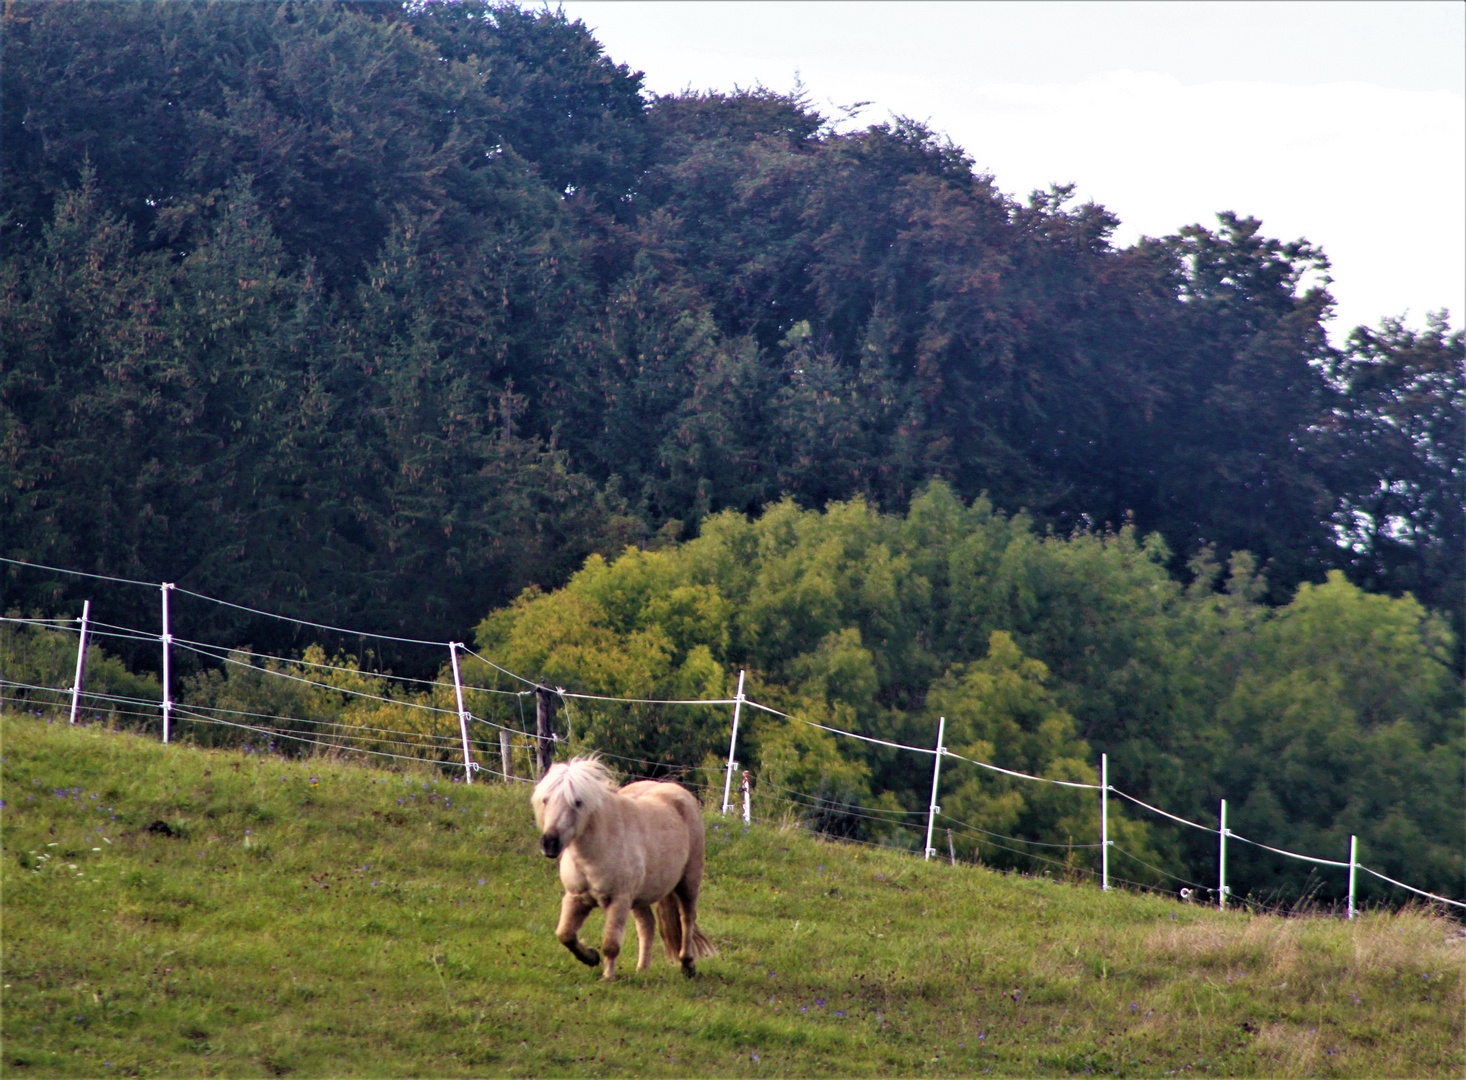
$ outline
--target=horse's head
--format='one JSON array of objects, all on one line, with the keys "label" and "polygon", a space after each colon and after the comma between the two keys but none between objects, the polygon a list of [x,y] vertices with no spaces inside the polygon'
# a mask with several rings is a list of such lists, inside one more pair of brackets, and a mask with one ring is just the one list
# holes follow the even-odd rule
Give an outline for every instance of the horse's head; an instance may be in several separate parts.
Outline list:
[{"label": "horse's head", "polygon": [[554,764],[534,789],[532,801],[535,822],[541,833],[540,848],[547,858],[556,858],[580,835],[588,821],[615,788],[610,773],[598,758],[588,757]]}]

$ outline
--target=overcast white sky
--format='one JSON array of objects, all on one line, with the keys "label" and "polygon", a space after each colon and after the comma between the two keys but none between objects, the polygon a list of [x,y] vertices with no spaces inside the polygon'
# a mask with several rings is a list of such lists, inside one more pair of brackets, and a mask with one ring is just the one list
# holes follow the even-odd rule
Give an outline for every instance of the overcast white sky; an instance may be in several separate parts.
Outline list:
[{"label": "overcast white sky", "polygon": [[1417,327],[1428,310],[1448,308],[1455,328],[1466,310],[1466,5],[1459,2],[1038,2],[642,2],[638,0],[565,0],[562,10],[590,26],[611,57],[645,73],[645,86],[655,93],[762,85],[788,91],[798,77],[821,112],[867,100],[861,124],[903,115],[925,121],[963,147],[1011,195],[1065,181],[1121,217],[1117,243],[1168,233],[1228,209],[1262,218],[1266,234],[1287,240],[1304,237],[1322,246],[1333,261],[1336,341],[1352,326],[1406,313]]}]

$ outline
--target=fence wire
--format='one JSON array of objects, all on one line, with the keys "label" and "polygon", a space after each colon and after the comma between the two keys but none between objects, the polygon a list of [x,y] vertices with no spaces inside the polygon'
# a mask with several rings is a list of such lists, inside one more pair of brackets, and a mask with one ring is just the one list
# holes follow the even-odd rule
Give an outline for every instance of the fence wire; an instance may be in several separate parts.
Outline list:
[{"label": "fence wire", "polygon": [[[746,698],[686,699],[625,698],[576,692],[527,678],[504,667],[460,643],[440,642],[349,629],[276,614],[174,586],[179,593],[253,614],[349,636],[462,650],[464,654],[535,690],[552,692],[564,702],[569,716],[568,699],[614,703],[677,706],[723,706],[740,704],[841,736],[904,751],[948,757],[1015,778],[1073,788],[1107,791],[1173,822],[1210,833],[1220,830],[1177,816],[1110,785],[1100,785],[1035,776],[966,757],[942,747],[915,747],[814,722]],[[146,642],[164,641],[216,662],[236,665],[261,674],[290,680],[318,689],[444,716],[460,716],[458,710],[377,695],[238,660],[234,654],[240,653],[288,665],[347,672],[373,678],[388,678],[436,689],[447,689],[455,685],[435,680],[416,680],[332,665],[284,658],[143,632],[94,620],[88,624],[89,632],[99,637]],[[449,741],[442,751],[458,749],[455,734],[393,730],[173,702],[172,709],[182,718],[258,732],[332,750],[417,761],[425,759],[313,740],[286,732],[226,720],[202,714],[210,712],[333,727],[341,729]],[[781,790],[799,799],[782,800],[793,806],[873,821],[893,828],[910,829],[915,827],[880,815],[918,816],[921,811],[890,811],[831,800],[786,788]],[[1466,909],[1466,903],[1418,889],[1362,865],[1308,856],[1263,844],[1228,830],[1221,830],[1225,838],[1235,839],[1285,857],[1319,865],[1344,868],[1355,867],[1387,883],[1432,900]],[[163,702],[81,690],[78,698],[108,702],[110,714],[121,715],[117,705],[135,706],[128,714],[154,720],[153,713],[137,713],[136,706],[161,711]],[[0,562],[51,572],[154,588],[161,584],[47,566],[0,556]],[[0,621],[31,626],[47,631],[78,631],[80,620],[4,617]],[[1083,849],[1101,846],[1045,844],[988,832],[942,814],[966,833],[1031,845]],[[0,686],[31,692],[70,694],[72,688],[37,686],[0,678]],[[619,760],[650,765],[667,772],[688,772],[698,768],[608,755]],[[468,714],[470,720],[532,740],[539,736]],[[521,701],[529,691],[506,691],[488,687],[464,686],[464,690],[518,697]],[[1035,860],[1064,865],[1024,850],[1003,847],[992,839],[978,841]],[[1186,881],[1116,847],[1116,852],[1166,877]],[[470,760],[464,766],[470,771],[502,775]],[[929,822],[939,816],[935,807],[929,813]],[[394,740],[372,739],[390,745]],[[776,797],[764,794],[765,801]]]}]

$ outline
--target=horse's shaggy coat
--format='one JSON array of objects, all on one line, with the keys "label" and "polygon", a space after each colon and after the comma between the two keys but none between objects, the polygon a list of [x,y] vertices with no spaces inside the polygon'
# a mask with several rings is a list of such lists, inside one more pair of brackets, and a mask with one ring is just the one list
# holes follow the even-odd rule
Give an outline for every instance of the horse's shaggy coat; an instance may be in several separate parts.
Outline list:
[{"label": "horse's shaggy coat", "polygon": [[[559,858],[560,876],[565,889],[557,937],[579,960],[594,967],[605,956],[604,979],[613,981],[628,914],[635,918],[638,932],[638,971],[649,968],[656,925],[653,904],[661,917],[661,933],[668,958],[680,960],[685,975],[695,975],[695,959],[717,955],[714,947],[696,923],[698,897],[704,865],[704,831],[700,808],[690,792],[675,783],[640,781],[615,790],[610,774],[597,758],[578,758],[553,765],[533,791],[532,804],[544,855]],[[607,912],[601,954],[579,942],[577,932],[597,905]]]}]

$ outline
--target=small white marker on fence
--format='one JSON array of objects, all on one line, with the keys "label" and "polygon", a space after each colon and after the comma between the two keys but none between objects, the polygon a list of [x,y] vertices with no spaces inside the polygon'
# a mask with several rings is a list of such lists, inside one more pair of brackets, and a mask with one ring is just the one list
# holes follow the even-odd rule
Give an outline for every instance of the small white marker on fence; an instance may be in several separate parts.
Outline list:
[{"label": "small white marker on fence", "polygon": [[1102,753],[1101,758],[1101,831],[1102,891],[1109,891],[1109,856],[1108,849],[1110,842],[1108,837],[1107,818],[1108,773],[1107,754]]},{"label": "small white marker on fence", "polygon": [[172,703],[171,696],[171,672],[170,653],[171,637],[169,619],[168,592],[175,586],[171,583],[162,583],[161,587],[162,601],[162,740],[165,745],[170,741]]},{"label": "small white marker on fence", "polygon": [[1226,882],[1226,838],[1228,834],[1226,823],[1226,799],[1221,799],[1220,804],[1219,845],[1219,867],[1218,906],[1219,910],[1225,910],[1226,906],[1227,887]]},{"label": "small white marker on fence", "polygon": [[457,709],[460,725],[466,784],[472,784],[473,763],[471,758],[466,708],[465,710],[463,690],[457,651],[461,644],[450,641],[449,648],[455,689]]},{"label": "small white marker on fence", "polygon": [[1354,920],[1356,912],[1356,902],[1357,836],[1351,834],[1350,841],[1348,887],[1348,920]]},{"label": "small white marker on fence", "polygon": [[79,702],[84,676],[85,659],[90,602],[86,599],[83,606],[83,610],[80,620],[80,631],[70,713],[70,724],[76,724],[79,708]]},{"label": "small white marker on fence", "polygon": [[934,770],[925,845],[925,857],[928,861],[935,853],[932,843],[935,816],[941,811],[937,801],[941,758],[946,751],[944,744],[945,716],[939,718],[939,729],[936,749],[934,756]]},{"label": "small white marker on fence", "polygon": [[744,670],[740,670],[737,691],[735,699],[729,750],[725,780],[725,786],[722,803],[722,813],[726,816],[730,811],[731,780],[735,764],[734,756],[736,752],[736,746],[741,708],[744,698],[744,688],[745,674]]}]

